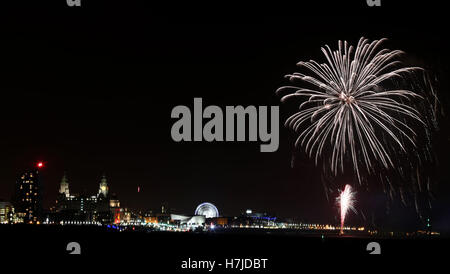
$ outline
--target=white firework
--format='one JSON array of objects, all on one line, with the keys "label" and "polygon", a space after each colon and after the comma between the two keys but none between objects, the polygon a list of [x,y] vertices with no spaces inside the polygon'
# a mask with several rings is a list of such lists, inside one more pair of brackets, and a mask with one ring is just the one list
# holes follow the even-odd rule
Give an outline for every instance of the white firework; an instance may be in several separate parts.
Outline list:
[{"label": "white firework", "polygon": [[348,185],[345,185],[344,190],[340,192],[339,196],[335,199],[340,209],[340,232],[342,235],[344,226],[346,216],[349,210],[351,210],[356,213],[356,210],[354,206],[355,204],[355,193],[350,185],[346,184]]},{"label": "white firework", "polygon": [[[412,98],[423,98],[413,90],[403,89],[389,89],[385,83],[396,78],[404,78],[412,72],[422,68],[416,67],[407,67],[402,65],[398,58],[402,51],[379,48],[380,44],[387,39],[376,40],[371,42],[362,37],[355,48],[344,41],[338,41],[338,50],[332,51],[327,45],[321,48],[327,62],[321,64],[313,60],[306,62],[299,62],[298,65],[309,70],[309,74],[295,73],[286,76],[294,83],[299,80],[306,84],[302,87],[294,86],[286,86],[278,89],[277,93],[287,90],[291,92],[282,98],[282,102],[293,97],[304,97],[305,101],[300,104],[299,111],[288,118],[285,124],[299,134],[295,146],[301,145],[310,157],[314,157],[316,164],[322,155],[330,159],[331,171],[336,175],[340,169],[344,173],[344,163],[346,158],[350,159],[359,181],[361,182],[361,165],[370,173],[375,161],[388,169],[395,166],[392,151],[398,150],[406,152],[406,142],[415,145],[414,137],[416,133],[408,122],[414,120],[424,124],[419,114],[414,108],[407,104]],[[324,147],[331,147],[330,154],[323,155]]]}]

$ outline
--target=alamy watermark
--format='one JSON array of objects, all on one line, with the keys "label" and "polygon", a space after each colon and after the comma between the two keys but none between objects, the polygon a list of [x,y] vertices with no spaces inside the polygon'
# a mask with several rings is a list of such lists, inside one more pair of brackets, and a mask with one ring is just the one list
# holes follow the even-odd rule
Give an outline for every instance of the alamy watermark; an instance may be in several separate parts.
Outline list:
[{"label": "alamy watermark", "polygon": [[66,0],[67,5],[70,7],[80,7],[81,5],[81,0]]},{"label": "alamy watermark", "polygon": [[[173,108],[171,114],[171,118],[179,119],[172,125],[171,133],[172,139],[177,142],[186,141],[205,141],[209,142],[218,141],[225,141],[229,142],[236,141],[261,141],[260,152],[272,152],[277,151],[279,144],[279,106],[270,106],[270,130],[268,125],[269,119],[269,106],[248,106],[244,108],[243,106],[226,106],[224,111],[219,106],[211,105],[203,109],[202,98],[194,98],[194,105],[193,116],[189,107],[181,105]],[[203,118],[210,119],[205,123],[203,123]],[[248,130],[246,130],[246,124],[248,124]],[[248,134],[248,139],[245,138]]]},{"label": "alamy watermark", "polygon": [[381,0],[366,0],[366,2],[369,7],[380,6],[381,6]]}]

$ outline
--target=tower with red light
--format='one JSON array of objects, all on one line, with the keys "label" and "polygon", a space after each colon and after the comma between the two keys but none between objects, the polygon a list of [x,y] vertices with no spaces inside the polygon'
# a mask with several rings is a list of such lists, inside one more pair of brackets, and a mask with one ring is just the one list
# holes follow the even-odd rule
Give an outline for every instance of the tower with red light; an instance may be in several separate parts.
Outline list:
[{"label": "tower with red light", "polygon": [[44,162],[38,162],[32,170],[26,171],[20,175],[16,182],[13,201],[16,213],[17,216],[25,223],[38,223],[42,216],[42,192],[41,181],[39,172],[44,166]]}]

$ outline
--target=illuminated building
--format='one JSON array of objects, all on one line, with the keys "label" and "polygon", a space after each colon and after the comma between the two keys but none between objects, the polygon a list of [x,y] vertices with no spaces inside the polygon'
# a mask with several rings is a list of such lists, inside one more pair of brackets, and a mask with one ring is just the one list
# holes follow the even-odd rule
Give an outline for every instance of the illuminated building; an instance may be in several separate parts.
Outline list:
[{"label": "illuminated building", "polygon": [[31,171],[24,172],[18,179],[15,185],[15,189],[13,201],[15,212],[18,218],[22,219],[24,223],[34,223],[38,222],[40,218],[42,213],[41,194],[41,184],[39,174],[39,169],[43,167],[42,162],[37,164],[38,169]]},{"label": "illuminated building", "polygon": [[11,203],[7,202],[4,202],[0,201],[0,224],[5,224],[12,223],[13,221],[14,212],[14,208]]},{"label": "illuminated building", "polygon": [[250,218],[253,225],[260,226],[272,226],[276,220],[278,218],[270,216],[266,213],[259,213],[247,210],[245,214],[245,217]]},{"label": "illuminated building", "polygon": [[145,223],[152,224],[158,224],[158,218],[155,216],[145,216],[144,219]]},{"label": "illuminated building", "polygon": [[217,207],[210,203],[205,202],[205,203],[200,204],[196,209],[195,211],[195,215],[202,215],[206,217],[207,218],[215,218],[219,217],[219,213]]},{"label": "illuminated building", "polygon": [[224,217],[217,217],[219,218],[214,218],[211,220],[213,224],[217,226],[226,227],[228,224],[228,218]]},{"label": "illuminated building", "polygon": [[115,224],[119,224],[125,219],[124,216],[123,211],[125,211],[121,208],[120,207],[120,202],[118,199],[116,194],[112,194],[111,197],[109,206],[114,217],[113,216],[114,222]]},{"label": "illuminated building", "polygon": [[59,193],[56,204],[57,202],[56,211],[59,213],[60,221],[93,221],[96,209],[97,197],[95,196],[88,196],[84,194],[78,195],[71,195],[69,188],[69,182],[66,174],[65,173],[60,183]]},{"label": "illuminated building", "polygon": [[120,206],[120,202],[114,194],[112,198],[109,197],[109,188],[107,182],[106,177],[103,175],[100,181],[98,193],[95,195],[88,195],[84,193],[78,195],[74,195],[70,193],[69,181],[65,173],[62,179],[61,178],[58,197],[56,203],[56,213],[55,221],[60,222],[68,222],[75,221],[93,223],[91,222],[108,223],[112,223],[115,212]]},{"label": "illuminated building", "polygon": [[117,224],[128,224],[134,222],[138,222],[136,221],[140,218],[136,218],[135,214],[133,214],[126,208],[112,208],[112,211],[114,215],[114,223]]},{"label": "illuminated building", "polygon": [[116,194],[112,194],[111,196],[110,203],[110,207],[113,208],[120,208],[120,203],[119,199],[118,199]]},{"label": "illuminated building", "polygon": [[194,228],[202,226],[204,226],[206,221],[206,217],[204,215],[190,216],[181,215],[175,214],[171,214],[171,221],[182,227]]},{"label": "illuminated building", "polygon": [[99,190],[97,196],[96,212],[95,219],[101,223],[109,223],[113,222],[114,214],[110,207],[110,203],[109,188],[107,182],[106,176],[102,175],[99,186]]},{"label": "illuminated building", "polygon": [[64,196],[68,198],[70,197],[69,184],[69,183],[67,179],[66,173],[64,173],[62,180],[61,180],[59,193],[64,195]]},{"label": "illuminated building", "polygon": [[207,222],[206,219],[217,218],[219,217],[219,213],[217,208],[213,204],[205,202],[201,204],[196,208],[194,216],[181,215],[177,214],[170,214],[170,222],[181,227],[191,228],[204,227]]},{"label": "illuminated building", "polygon": [[269,215],[266,213],[261,213],[255,212],[251,209],[247,209],[239,216],[228,220],[228,226],[241,227],[256,227],[260,228],[269,227],[274,227],[276,226],[277,218]]},{"label": "illuminated building", "polygon": [[104,175],[103,175],[100,182],[98,196],[99,198],[101,194],[104,198],[108,197],[109,188],[107,184],[106,176]]}]

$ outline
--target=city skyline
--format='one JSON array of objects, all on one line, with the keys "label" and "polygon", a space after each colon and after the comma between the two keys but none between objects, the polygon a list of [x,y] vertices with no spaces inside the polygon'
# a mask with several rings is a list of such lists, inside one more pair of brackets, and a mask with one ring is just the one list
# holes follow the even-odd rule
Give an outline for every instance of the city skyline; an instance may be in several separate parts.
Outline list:
[{"label": "city skyline", "polygon": [[[66,171],[64,171],[56,190],[50,192],[57,193],[55,201],[45,201],[49,206],[41,208],[47,213],[52,212],[57,208],[59,199],[63,198],[76,199],[79,197],[95,197],[97,199],[101,193],[104,197],[110,197],[117,200],[120,206],[120,194],[110,189],[109,181],[105,173],[102,173],[99,180],[96,183],[96,190],[90,191],[86,189],[79,191],[73,191],[73,189],[78,189],[75,183],[72,182]],[[49,191],[45,186],[43,176],[48,165],[41,161],[34,164],[32,168],[22,172],[14,184],[14,190],[21,186],[21,180],[27,179],[30,175],[29,174],[39,172],[39,186],[34,189],[39,192],[41,202],[46,199],[43,198],[50,195],[44,195]],[[163,202],[159,206],[151,208],[129,208],[130,210],[138,212],[159,212],[160,210],[164,211],[164,207],[167,212],[182,213],[194,213],[186,209],[176,208],[171,208],[169,204]],[[242,207],[237,213],[225,215],[228,216],[238,215],[255,209],[256,208],[251,209],[248,207]],[[3,202],[15,203],[14,197],[19,194],[15,193],[11,197],[11,199],[6,199],[0,196],[0,200]],[[200,205],[208,205],[208,202],[202,202],[195,210],[196,214],[200,209]],[[270,212],[270,210],[262,209],[257,209],[257,211]],[[301,216],[283,216],[289,218],[298,218]],[[139,185],[135,192],[140,193],[141,189]],[[122,208],[128,208],[126,205]],[[37,178],[37,174],[33,176]],[[215,215],[219,216],[218,213]],[[26,193],[22,195],[25,196]]]},{"label": "city skyline", "polygon": [[[3,210],[10,205],[15,214],[11,216],[9,223],[46,224],[102,225],[113,224],[122,225],[124,216],[135,221],[130,224],[135,224],[144,225],[153,224],[153,218],[161,223],[160,216],[167,216],[170,223],[183,221],[191,215],[195,224],[205,226],[205,219],[195,219],[197,215],[212,219],[217,218],[222,226],[220,218],[226,218],[225,226],[234,224],[231,220],[245,216],[258,216],[264,220],[276,222],[281,226],[287,226],[288,229],[336,231],[353,231],[371,233],[372,224],[366,221],[352,217],[350,222],[343,224],[341,217],[333,218],[324,221],[310,220],[301,216],[289,216],[274,214],[271,210],[242,207],[239,211],[234,213],[220,214],[214,204],[203,201],[194,210],[185,208],[172,208],[166,203],[162,203],[157,207],[142,209],[129,207],[119,199],[121,195],[111,190],[104,172],[97,183],[97,191],[89,192],[84,191],[78,192],[70,191],[72,184],[69,179],[66,172],[64,172],[58,187],[56,200],[51,203],[49,208],[41,208],[39,215],[33,214],[35,218],[29,218],[27,213],[19,213],[29,211],[19,210],[20,206],[16,207],[17,203],[14,194],[11,201],[0,198]],[[41,175],[47,166],[44,162],[39,161],[31,168],[21,174],[14,185],[16,189],[21,186],[20,180],[37,179],[41,188],[43,188]],[[400,233],[425,233],[433,220],[428,217],[425,224],[421,224],[404,229],[392,229]],[[67,202],[72,203],[71,209],[73,213],[59,215]],[[99,211],[101,217],[92,217],[99,210],[97,204],[106,198],[105,205],[98,204],[103,210]],[[439,227],[430,233],[437,236],[442,232],[447,233]],[[377,233],[385,233],[389,228],[376,226],[374,228],[380,229]],[[207,207],[213,207],[216,213],[209,213]],[[40,194],[44,193],[42,189],[32,188]],[[336,215],[342,214],[338,205]],[[1,219],[8,218],[4,211]],[[337,195],[336,200],[340,199],[341,195]],[[38,196],[39,201],[42,202],[42,197]],[[39,171],[39,176],[29,174],[37,174]],[[140,187],[135,191],[140,192]],[[353,212],[357,213],[354,207]]]}]

